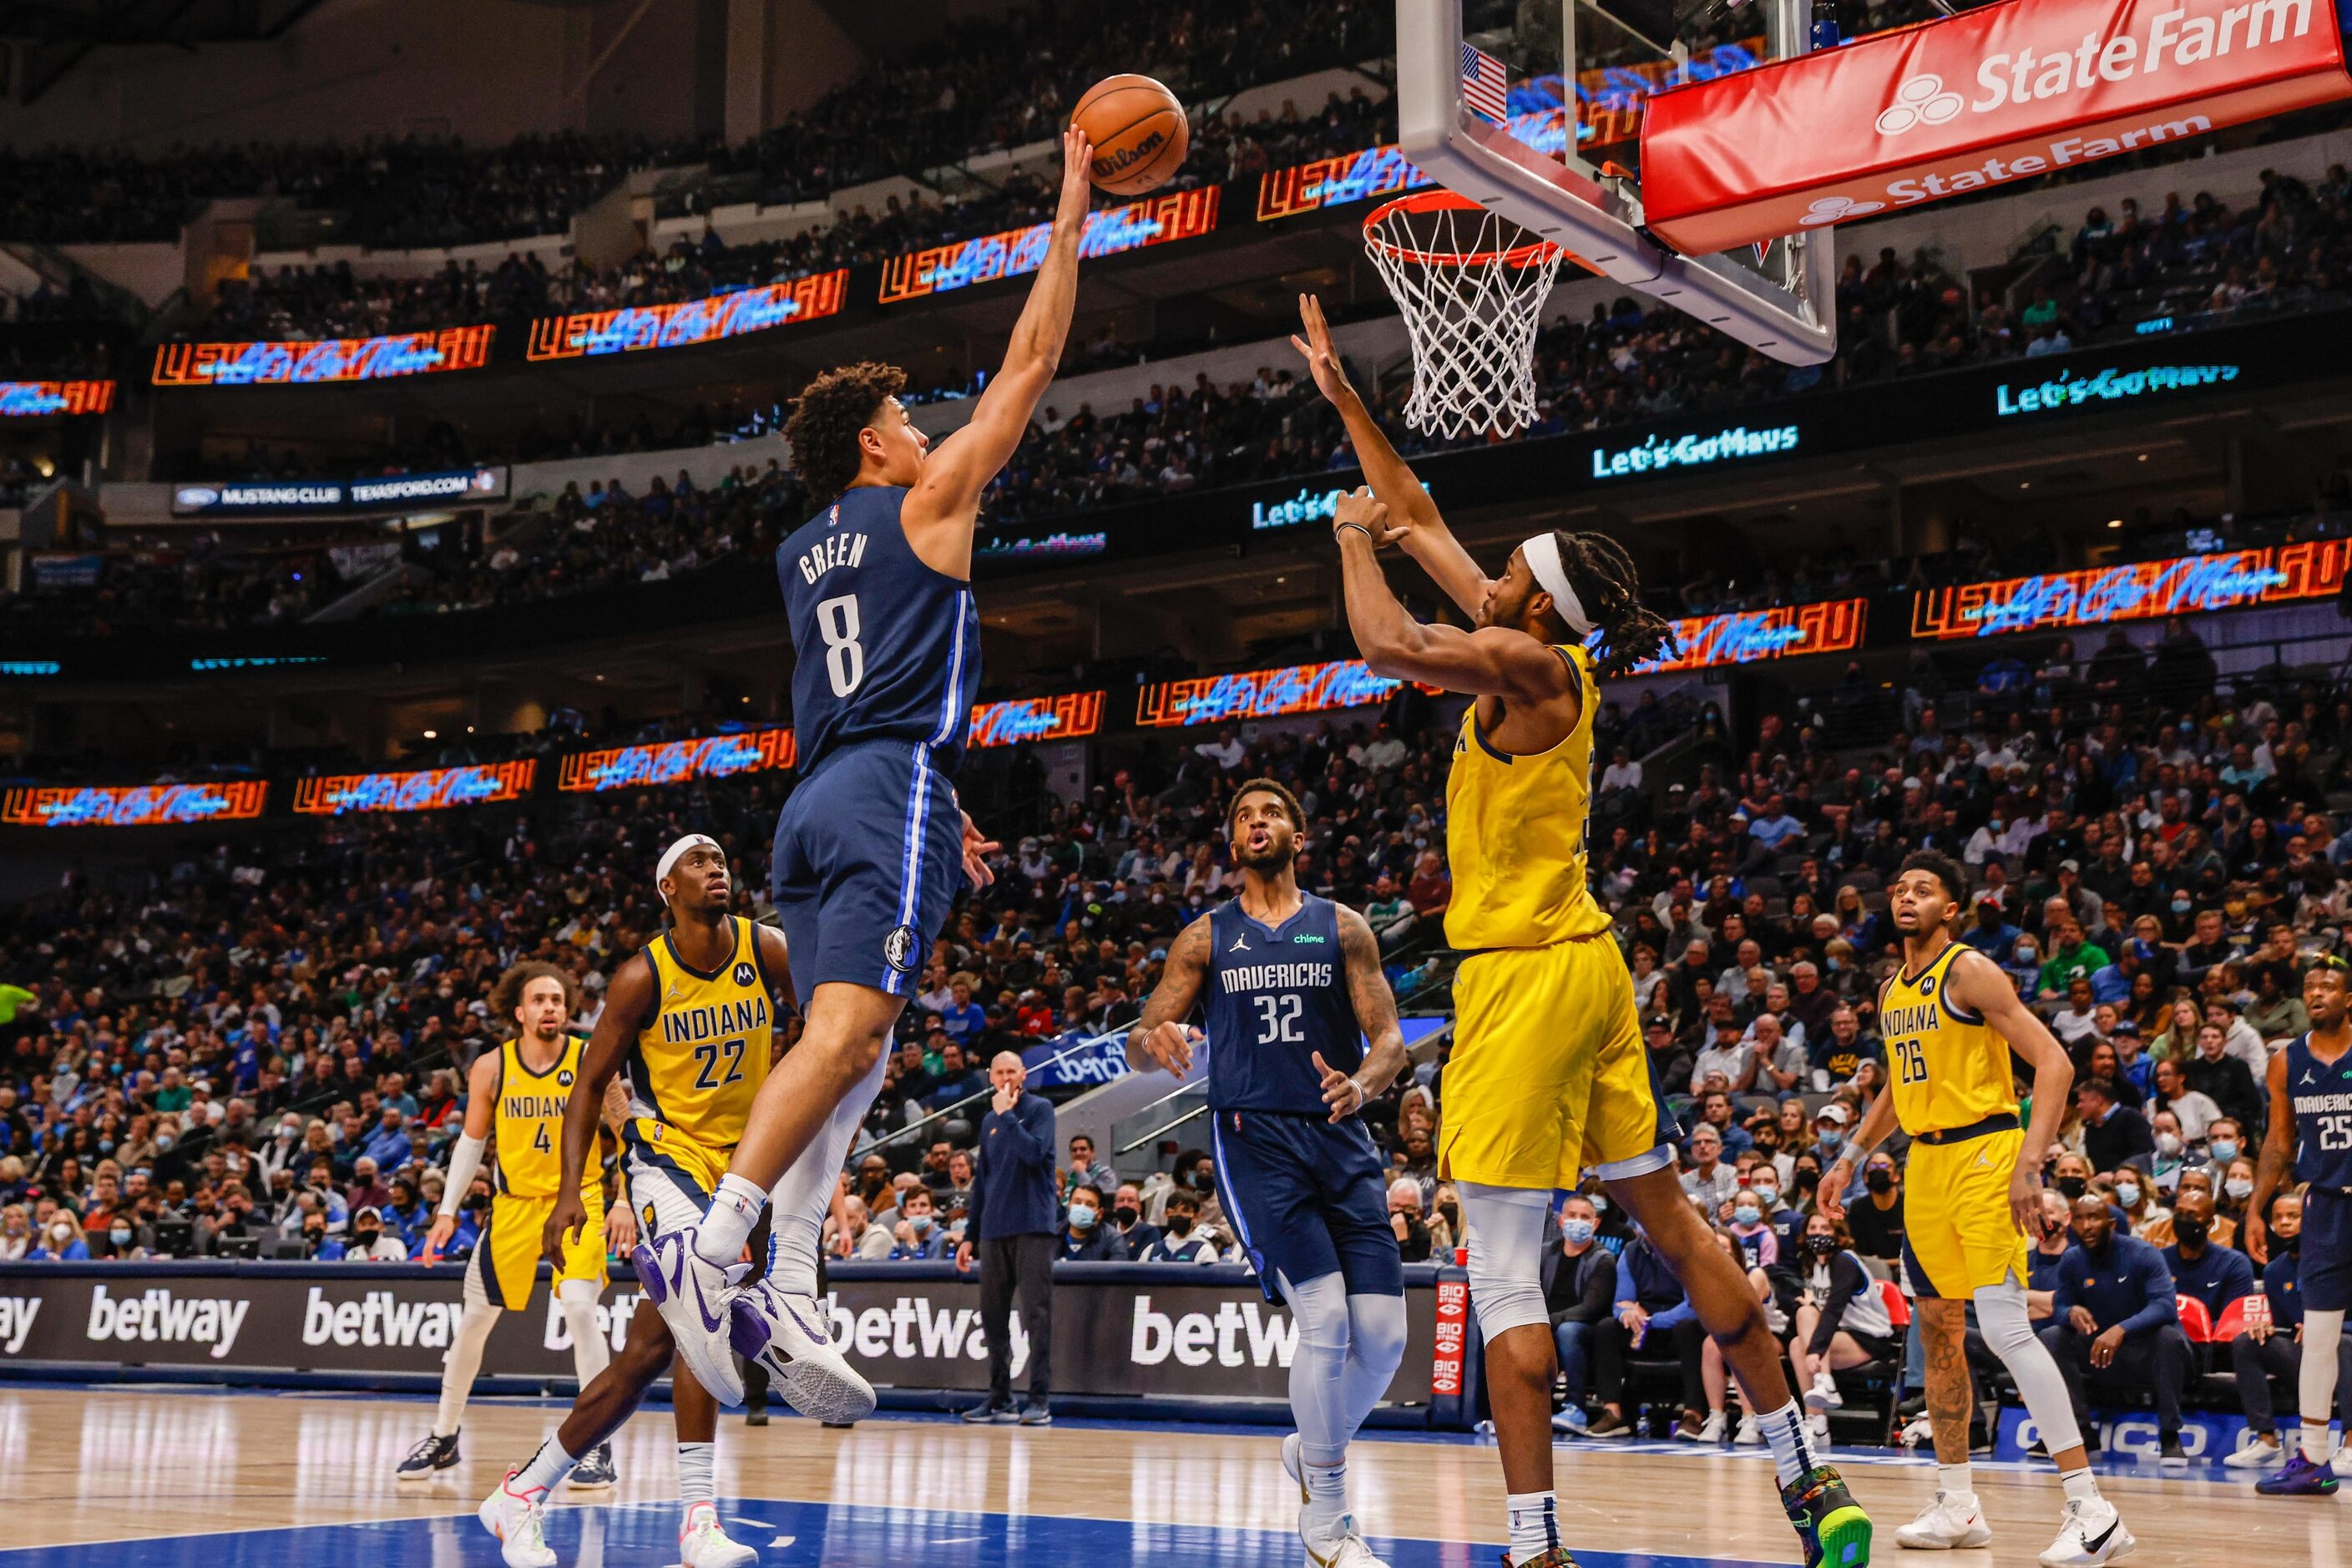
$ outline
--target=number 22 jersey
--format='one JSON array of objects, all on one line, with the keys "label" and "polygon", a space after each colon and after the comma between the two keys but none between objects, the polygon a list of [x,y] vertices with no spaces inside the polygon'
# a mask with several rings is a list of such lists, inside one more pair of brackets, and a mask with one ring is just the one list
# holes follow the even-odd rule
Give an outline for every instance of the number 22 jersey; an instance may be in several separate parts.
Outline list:
[{"label": "number 22 jersey", "polygon": [[773,1047],[772,991],[751,921],[730,916],[734,942],[727,958],[709,972],[689,965],[667,931],[645,949],[656,989],[656,1011],[627,1048],[625,1065],[631,1105],[625,1138],[632,1155],[688,1177],[706,1195],[716,1187],[770,1068]]}]

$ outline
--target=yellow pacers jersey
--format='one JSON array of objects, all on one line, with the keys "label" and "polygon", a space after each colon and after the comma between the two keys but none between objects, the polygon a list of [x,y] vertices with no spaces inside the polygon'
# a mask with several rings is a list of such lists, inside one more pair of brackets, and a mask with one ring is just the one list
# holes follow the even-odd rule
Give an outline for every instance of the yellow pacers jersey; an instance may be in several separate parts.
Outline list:
[{"label": "yellow pacers jersey", "polygon": [[1969,1126],[1996,1115],[2018,1112],[2008,1042],[1979,1016],[1958,1008],[1944,994],[1952,964],[1969,948],[1949,941],[1924,972],[1914,977],[1900,970],[1888,982],[1882,1000],[1880,1020],[1896,1113],[1903,1131],[1913,1135]]},{"label": "yellow pacers jersey", "polygon": [[646,949],[657,989],[657,1012],[628,1050],[632,1119],[626,1138],[633,1153],[688,1175],[707,1194],[725,1170],[727,1157],[740,1139],[751,1104],[769,1071],[772,1050],[772,994],[751,922],[730,916],[736,940],[730,955],[713,971],[698,971],[684,961],[667,932]]},{"label": "yellow pacers jersey", "polygon": [[561,1135],[563,1114],[577,1077],[583,1041],[567,1034],[557,1060],[542,1071],[533,1071],[525,1061],[519,1038],[503,1043],[494,1125],[499,1193],[524,1198],[553,1198],[561,1189]]},{"label": "yellow pacers jersey", "polygon": [[1446,938],[1455,949],[1530,948],[1599,934],[1611,923],[1588,887],[1585,841],[1588,821],[1592,726],[1599,700],[1590,655],[1581,647],[1565,646],[1559,650],[1574,669],[1580,690],[1580,715],[1571,731],[1547,752],[1517,757],[1497,752],[1478,731],[1475,701],[1464,715],[1447,785],[1448,849],[1454,892],[1445,917]]}]

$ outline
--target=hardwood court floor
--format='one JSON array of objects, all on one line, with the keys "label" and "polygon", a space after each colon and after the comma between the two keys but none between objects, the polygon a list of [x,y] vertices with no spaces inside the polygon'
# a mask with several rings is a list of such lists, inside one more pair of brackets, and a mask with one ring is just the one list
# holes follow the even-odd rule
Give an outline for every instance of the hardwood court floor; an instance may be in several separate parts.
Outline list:
[{"label": "hardwood court floor", "polygon": [[[548,1403],[478,1402],[467,1413],[461,1467],[442,1481],[399,1487],[392,1468],[430,1425],[432,1404],[417,1399],[0,1384],[0,1568],[347,1568],[353,1563],[499,1568],[497,1546],[469,1518],[475,1503],[561,1419]],[[1066,1421],[1047,1430],[968,1426],[935,1418],[877,1418],[844,1433],[785,1415],[759,1431],[730,1416],[721,1425],[718,1484],[730,1533],[760,1549],[768,1565],[935,1563],[959,1568],[1297,1568],[1296,1492],[1280,1469],[1275,1429]],[[1589,1568],[1676,1568],[1795,1561],[1795,1542],[1777,1507],[1769,1461],[1760,1453],[1585,1444],[1559,1448],[1562,1533]],[[2102,1479],[2142,1543],[2132,1563],[2282,1568],[2352,1563],[2352,1497],[2269,1500],[2214,1467],[2168,1472],[2122,1465]],[[1492,1444],[1375,1434],[1350,1453],[1351,1496],[1366,1533],[1396,1568],[1492,1568],[1503,1490]],[[658,1568],[676,1560],[671,1421],[667,1407],[648,1407],[614,1443],[623,1482],[613,1494],[553,1510],[548,1532],[566,1568]],[[2055,1530],[2058,1490],[2050,1469],[1978,1466],[1978,1487],[1997,1535],[1991,1550],[1952,1554],[1952,1568],[2031,1563]],[[1860,1453],[1836,1456],[1880,1526],[1879,1563],[1936,1562],[1896,1551],[1891,1535],[1933,1492],[1925,1464]]]}]

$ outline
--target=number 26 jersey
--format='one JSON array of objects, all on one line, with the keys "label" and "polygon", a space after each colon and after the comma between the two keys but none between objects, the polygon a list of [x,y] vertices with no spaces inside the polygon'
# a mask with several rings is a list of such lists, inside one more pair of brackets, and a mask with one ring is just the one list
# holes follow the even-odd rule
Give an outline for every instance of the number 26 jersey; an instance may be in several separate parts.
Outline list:
[{"label": "number 26 jersey", "polygon": [[2017,1113],[2009,1043],[1980,1016],[1957,1005],[1946,993],[1951,967],[1970,948],[1949,941],[1940,953],[1916,977],[1900,969],[1888,980],[1880,1009],[1880,1026],[1898,1122],[1911,1135],[1969,1126],[1995,1115]]}]

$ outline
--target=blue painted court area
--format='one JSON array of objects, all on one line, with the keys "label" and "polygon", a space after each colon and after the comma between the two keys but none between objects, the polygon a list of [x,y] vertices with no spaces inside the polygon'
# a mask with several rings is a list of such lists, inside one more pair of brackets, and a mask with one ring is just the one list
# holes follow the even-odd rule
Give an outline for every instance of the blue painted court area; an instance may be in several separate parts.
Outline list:
[{"label": "blue painted court area", "polygon": [[[902,1563],[944,1568],[1298,1568],[1303,1552],[1294,1533],[1098,1520],[729,1500],[720,1508],[730,1535],[760,1550],[764,1568],[876,1568]],[[189,1535],[77,1546],[0,1551],[0,1568],[348,1568],[357,1563],[394,1568],[500,1568],[499,1546],[469,1514],[432,1519]],[[676,1562],[676,1504],[667,1501],[602,1507],[562,1506],[550,1511],[549,1542],[566,1568],[662,1568]],[[1395,1568],[1493,1568],[1497,1548],[1425,1541],[1373,1539],[1371,1545]],[[1768,1568],[1738,1560],[1578,1551],[1583,1568]]]}]

